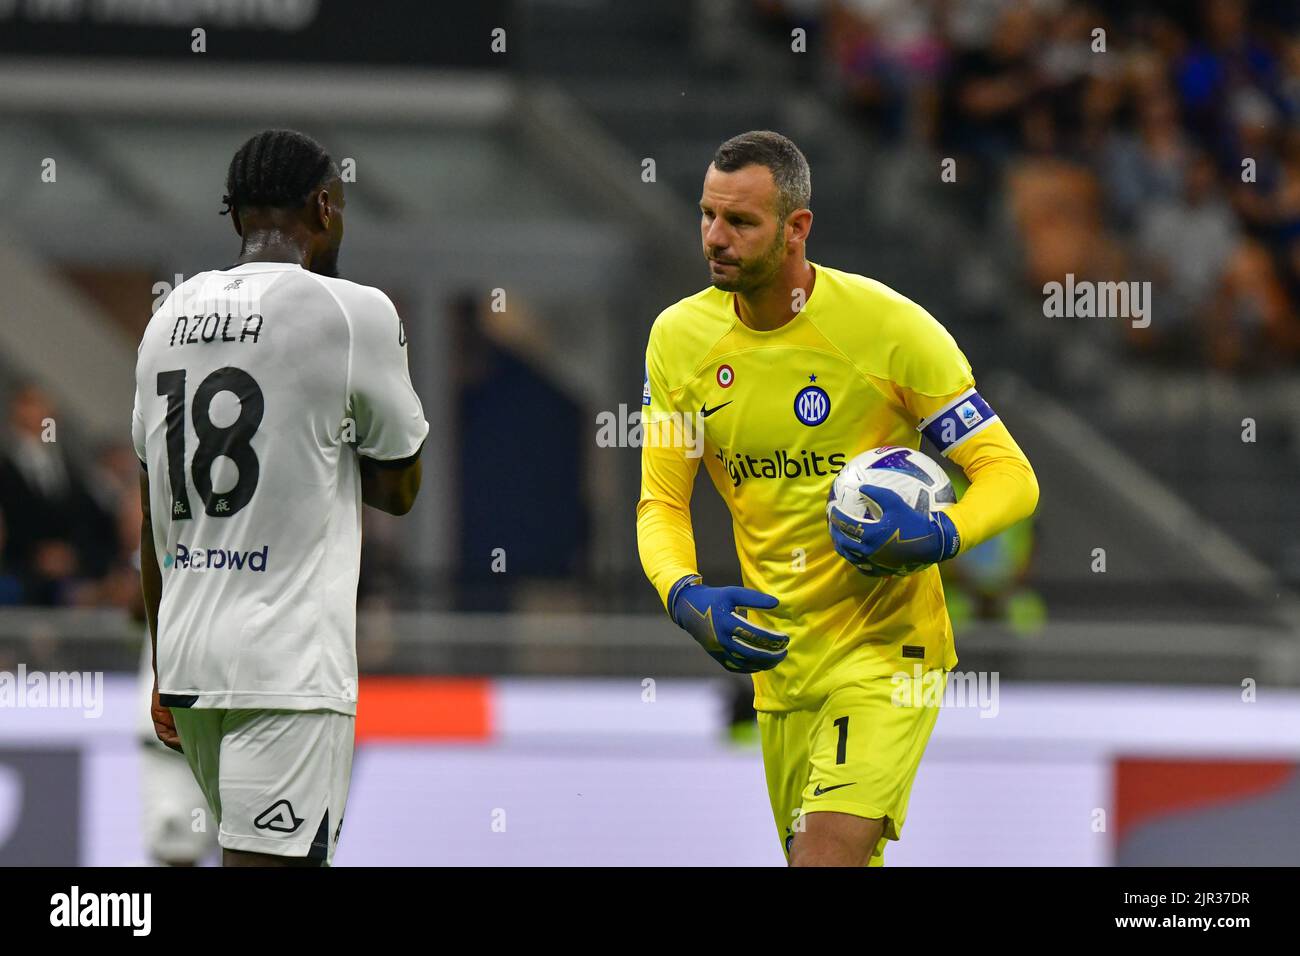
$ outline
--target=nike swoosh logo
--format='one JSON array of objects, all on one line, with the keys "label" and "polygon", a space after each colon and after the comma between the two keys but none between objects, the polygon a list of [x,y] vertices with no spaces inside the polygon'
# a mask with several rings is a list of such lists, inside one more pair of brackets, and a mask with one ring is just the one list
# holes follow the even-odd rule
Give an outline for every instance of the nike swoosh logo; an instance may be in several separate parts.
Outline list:
[{"label": "nike swoosh logo", "polygon": [[706,418],[730,404],[735,400],[732,400],[709,409],[708,404],[702,404],[701,411],[701,415]]},{"label": "nike swoosh logo", "polygon": [[854,785],[855,782],[850,782],[823,788],[819,783],[814,791],[814,796],[819,796],[832,791],[845,787]]}]

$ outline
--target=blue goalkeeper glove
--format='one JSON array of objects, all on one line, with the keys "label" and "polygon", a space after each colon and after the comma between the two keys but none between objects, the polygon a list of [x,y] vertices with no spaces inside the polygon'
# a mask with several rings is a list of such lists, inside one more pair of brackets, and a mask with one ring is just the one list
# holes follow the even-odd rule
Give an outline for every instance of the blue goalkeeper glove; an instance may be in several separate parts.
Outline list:
[{"label": "blue goalkeeper glove", "polygon": [[951,519],[941,511],[922,514],[911,508],[893,490],[864,483],[859,489],[860,493],[873,501],[882,511],[880,518],[875,520],[853,518],[832,504],[828,509],[828,524],[835,551],[865,574],[876,576],[911,573],[954,556],[960,548],[959,536]]},{"label": "blue goalkeeper glove", "polygon": [[716,660],[727,670],[739,673],[752,673],[772,669],[787,656],[788,635],[761,627],[747,620],[743,609],[749,607],[768,609],[776,607],[779,602],[775,597],[744,587],[706,587],[698,575],[688,575],[675,583],[669,593],[667,604],[672,620],[685,630]]}]

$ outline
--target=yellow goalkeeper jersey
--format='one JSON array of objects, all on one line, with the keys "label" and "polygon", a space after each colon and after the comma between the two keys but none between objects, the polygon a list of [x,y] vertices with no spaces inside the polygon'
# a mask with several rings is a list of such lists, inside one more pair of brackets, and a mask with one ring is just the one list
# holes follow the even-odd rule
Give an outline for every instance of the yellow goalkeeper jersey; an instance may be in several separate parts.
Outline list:
[{"label": "yellow goalkeeper jersey", "polygon": [[755,331],[739,320],[734,294],[710,288],[673,304],[658,316],[650,333],[643,398],[642,492],[637,511],[638,541],[643,567],[664,601],[675,581],[698,571],[688,503],[701,460],[729,509],[744,584],[777,597],[777,609],[747,612],[756,623],[790,634],[789,656],[774,669],[754,675],[756,709],[773,712],[814,707],[834,688],[858,680],[934,668],[951,669],[958,662],[937,566],[908,576],[877,578],[863,575],[833,551],[824,510],[835,474],[857,454],[886,444],[918,448],[922,431],[962,467],[972,484],[960,502],[947,510],[966,550],[1032,512],[1039,494],[1030,464],[1003,424],[976,391],[971,367],[952,337],[927,311],[875,280],[813,264],[816,279],[803,309],[779,330]]}]

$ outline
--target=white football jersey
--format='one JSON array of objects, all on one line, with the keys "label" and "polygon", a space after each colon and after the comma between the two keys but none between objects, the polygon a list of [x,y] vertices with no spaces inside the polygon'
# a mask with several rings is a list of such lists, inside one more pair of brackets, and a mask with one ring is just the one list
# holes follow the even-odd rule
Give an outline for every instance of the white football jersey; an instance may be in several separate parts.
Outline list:
[{"label": "white football jersey", "polygon": [[159,689],[165,704],[206,708],[324,709],[355,714],[357,679],[355,629],[362,500],[358,457],[397,462],[418,454],[429,428],[409,376],[404,329],[390,300],[378,289],[319,275],[290,263],[248,263],[225,270],[200,273],[175,289],[150,320],[139,348],[132,432],[135,449],[148,471],[154,542],[163,577],[157,652]]}]

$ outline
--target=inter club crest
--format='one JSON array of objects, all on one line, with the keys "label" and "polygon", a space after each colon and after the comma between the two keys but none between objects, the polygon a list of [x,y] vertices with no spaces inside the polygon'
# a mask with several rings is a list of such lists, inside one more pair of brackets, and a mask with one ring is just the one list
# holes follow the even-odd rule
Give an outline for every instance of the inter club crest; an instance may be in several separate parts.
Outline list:
[{"label": "inter club crest", "polygon": [[824,422],[829,414],[831,404],[827,392],[817,385],[809,385],[800,390],[794,400],[794,413],[800,422],[808,426],[817,426]]}]

